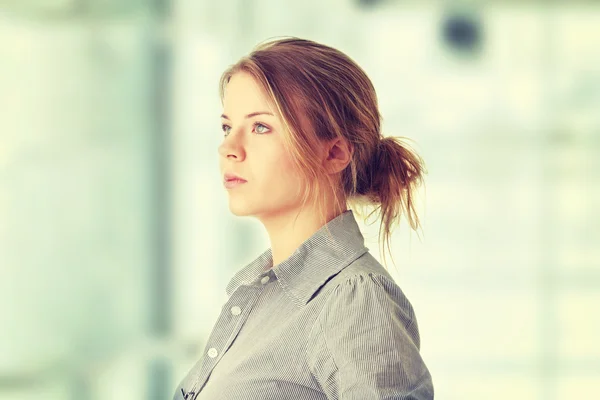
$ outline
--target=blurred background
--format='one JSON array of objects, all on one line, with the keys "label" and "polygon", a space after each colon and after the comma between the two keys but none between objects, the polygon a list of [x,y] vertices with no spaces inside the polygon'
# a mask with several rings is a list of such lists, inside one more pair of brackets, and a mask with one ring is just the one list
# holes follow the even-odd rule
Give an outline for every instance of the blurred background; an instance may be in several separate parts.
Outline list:
[{"label": "blurred background", "polygon": [[[115,400],[170,399],[178,383],[197,360],[225,299],[225,286],[233,274],[269,247],[268,238],[256,220],[231,216],[220,180],[217,151],[221,139],[218,82],[221,72],[259,42],[274,36],[293,35],[330,45],[347,53],[365,69],[378,90],[385,134],[412,137],[429,170],[420,201],[423,234],[420,239],[403,224],[394,233],[392,246],[395,265],[388,267],[413,304],[421,329],[422,354],[432,373],[437,399],[549,399],[600,398],[600,5],[598,1],[491,1],[309,0],[290,2],[266,0],[0,0],[0,399],[40,399]],[[382,260],[377,241],[378,221],[359,222],[373,256]]]}]

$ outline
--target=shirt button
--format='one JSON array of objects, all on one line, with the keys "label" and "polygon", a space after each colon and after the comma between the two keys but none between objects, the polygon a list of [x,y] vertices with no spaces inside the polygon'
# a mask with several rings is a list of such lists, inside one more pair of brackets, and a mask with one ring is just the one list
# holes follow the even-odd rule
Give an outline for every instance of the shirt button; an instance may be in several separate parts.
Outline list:
[{"label": "shirt button", "polygon": [[214,348],[210,348],[207,353],[209,357],[214,358],[218,355],[218,351]]},{"label": "shirt button", "polygon": [[266,284],[269,280],[270,279],[269,276],[265,276],[261,279],[261,283],[264,284]]},{"label": "shirt button", "polygon": [[231,313],[234,315],[239,315],[241,312],[241,308],[237,306],[235,306],[231,308]]}]

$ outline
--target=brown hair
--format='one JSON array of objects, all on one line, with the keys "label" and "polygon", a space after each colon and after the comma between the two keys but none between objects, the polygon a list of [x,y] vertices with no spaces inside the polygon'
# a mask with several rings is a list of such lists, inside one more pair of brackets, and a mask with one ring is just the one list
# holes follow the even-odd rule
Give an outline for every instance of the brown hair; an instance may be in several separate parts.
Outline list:
[{"label": "brown hair", "polygon": [[[416,231],[420,226],[413,198],[415,189],[422,181],[425,170],[424,162],[404,141],[405,137],[383,137],[380,131],[381,119],[375,89],[363,69],[341,51],[313,41],[292,37],[286,37],[259,43],[249,55],[243,57],[222,74],[219,86],[220,96],[223,100],[226,85],[234,74],[242,71],[250,74],[265,92],[282,119],[286,132],[283,132],[285,146],[295,165],[307,182],[303,197],[303,207],[310,198],[315,202],[323,217],[322,203],[317,200],[323,198],[322,177],[327,180],[326,184],[333,188],[336,201],[340,194],[346,202],[356,207],[377,206],[368,216],[379,209],[381,217],[380,232],[388,246],[393,223],[400,220],[401,214],[405,214],[412,229]],[[315,149],[324,141],[340,137],[348,142],[352,151],[351,161],[341,174],[333,177],[322,170],[322,165]]]}]

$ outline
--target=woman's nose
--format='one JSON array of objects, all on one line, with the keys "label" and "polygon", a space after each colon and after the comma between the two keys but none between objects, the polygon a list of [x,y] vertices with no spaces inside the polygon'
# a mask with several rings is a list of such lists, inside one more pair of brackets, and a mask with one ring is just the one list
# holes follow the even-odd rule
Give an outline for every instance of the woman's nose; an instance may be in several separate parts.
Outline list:
[{"label": "woman's nose", "polygon": [[243,158],[244,150],[243,145],[240,140],[235,138],[231,134],[226,137],[219,147],[218,151],[221,156],[227,158],[233,157],[239,159]]}]

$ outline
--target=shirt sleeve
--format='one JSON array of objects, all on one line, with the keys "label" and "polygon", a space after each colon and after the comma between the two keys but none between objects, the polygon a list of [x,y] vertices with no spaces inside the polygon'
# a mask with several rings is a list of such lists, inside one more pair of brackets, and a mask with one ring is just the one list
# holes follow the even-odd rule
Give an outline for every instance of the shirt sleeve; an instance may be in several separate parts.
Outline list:
[{"label": "shirt sleeve", "polygon": [[384,276],[367,273],[349,277],[335,288],[329,296],[309,335],[307,355],[310,370],[329,399],[354,400],[380,399],[391,400],[433,400],[433,388],[431,376],[419,352],[420,340],[416,318],[412,306],[394,281]]}]

